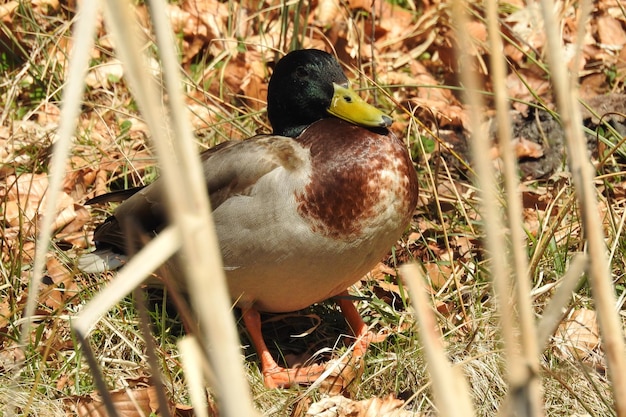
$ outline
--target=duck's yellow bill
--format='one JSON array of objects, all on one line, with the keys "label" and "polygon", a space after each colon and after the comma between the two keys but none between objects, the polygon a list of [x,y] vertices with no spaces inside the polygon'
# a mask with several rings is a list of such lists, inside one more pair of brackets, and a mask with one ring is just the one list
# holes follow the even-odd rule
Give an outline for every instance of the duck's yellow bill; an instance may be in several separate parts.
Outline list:
[{"label": "duck's yellow bill", "polygon": [[328,110],[329,113],[339,118],[355,124],[367,127],[388,127],[393,123],[393,119],[375,107],[365,102],[356,92],[349,88],[334,84],[334,93],[331,104]]}]

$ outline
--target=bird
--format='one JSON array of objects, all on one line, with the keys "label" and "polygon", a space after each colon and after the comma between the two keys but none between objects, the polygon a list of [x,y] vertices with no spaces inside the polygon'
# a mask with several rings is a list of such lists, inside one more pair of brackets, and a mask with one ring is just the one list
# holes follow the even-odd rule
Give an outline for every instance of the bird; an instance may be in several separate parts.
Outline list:
[{"label": "bird", "polygon": [[[339,62],[330,53],[315,49],[300,49],[288,53],[277,62],[268,84],[267,115],[272,128],[272,134],[260,134],[245,140],[224,142],[200,154],[230,295],[236,307],[241,309],[243,321],[259,359],[265,385],[272,388],[310,383],[322,373],[323,365],[295,368],[282,368],[271,356],[262,335],[260,312],[282,313],[296,311],[334,297],[356,338],[353,355],[363,357],[373,336],[347,294],[347,289],[375,267],[391,249],[409,225],[418,200],[418,177],[406,144],[389,129],[394,120],[378,108],[367,103],[353,90]],[[147,186],[103,195],[86,202],[91,204],[123,200],[110,217],[94,230],[95,251],[81,256],[78,267],[85,272],[101,272],[122,267],[130,253],[129,242],[139,249],[145,242],[145,236],[130,236],[127,224],[133,223],[150,236],[159,233],[167,224],[163,183],[160,179]]]}]

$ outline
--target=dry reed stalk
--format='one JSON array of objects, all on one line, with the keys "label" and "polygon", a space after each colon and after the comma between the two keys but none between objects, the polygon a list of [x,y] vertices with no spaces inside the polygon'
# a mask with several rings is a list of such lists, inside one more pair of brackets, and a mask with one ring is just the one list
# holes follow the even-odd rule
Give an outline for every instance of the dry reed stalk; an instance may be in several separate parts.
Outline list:
[{"label": "dry reed stalk", "polygon": [[185,376],[185,380],[189,391],[190,400],[194,410],[194,414],[198,417],[209,417],[208,410],[208,405],[206,399],[206,392],[204,386],[204,381],[209,381],[209,383],[214,384],[214,378],[211,369],[203,369],[197,365],[206,363],[203,356],[204,354],[197,340],[194,336],[186,336],[177,342],[177,344]]},{"label": "dry reed stalk", "polygon": [[432,305],[425,293],[425,278],[416,264],[412,263],[400,267],[401,278],[406,284],[411,295],[411,300],[419,326],[419,335],[423,345],[436,403],[440,416],[445,417],[465,416],[470,417],[475,415],[467,382],[460,368],[454,366],[449,362],[443,345],[440,340],[441,335],[436,332],[437,324]]},{"label": "dry reed stalk", "polygon": [[[530,292],[521,226],[515,222],[521,222],[521,208],[518,193],[515,164],[510,145],[510,130],[506,106],[506,96],[502,85],[505,74],[503,63],[496,59],[491,70],[496,93],[496,100],[498,107],[501,150],[504,156],[508,223],[506,229],[502,219],[503,213],[500,193],[496,181],[496,174],[489,157],[490,141],[481,119],[480,109],[484,108],[479,92],[481,87],[474,73],[470,71],[472,57],[466,54],[473,49],[468,37],[461,35],[468,22],[463,2],[456,1],[453,6],[453,20],[460,36],[457,54],[461,64],[460,78],[465,88],[466,101],[470,110],[472,154],[481,196],[481,212],[484,224],[486,245],[491,261],[491,273],[496,297],[505,349],[509,395],[499,412],[504,415],[511,414],[521,416],[543,416],[540,382],[538,378],[538,360],[536,338],[530,302]],[[498,27],[493,26],[497,21],[497,15],[489,29],[493,50],[502,50]],[[489,13],[496,14],[494,2],[488,5]],[[507,241],[505,232],[511,232],[511,242]],[[510,296],[515,288],[515,296]]]},{"label": "dry reed stalk", "polygon": [[584,272],[588,264],[588,257],[583,252],[574,256],[567,271],[562,278],[560,283],[546,308],[545,308],[541,319],[537,326],[537,349],[539,353],[545,349],[550,337],[557,329],[567,310],[566,307],[572,299],[572,295],[576,288],[581,283],[581,276]]},{"label": "dry reed stalk", "polygon": [[[612,283],[602,225],[597,207],[598,203],[594,183],[594,169],[588,156],[582,129],[582,120],[578,103],[578,90],[577,73],[569,74],[567,65],[562,53],[563,49],[556,24],[547,24],[554,19],[554,3],[550,0],[540,0],[547,38],[547,56],[562,124],[565,132],[568,160],[577,197],[580,205],[584,232],[587,238],[590,264],[589,269],[589,276],[602,339],[614,395],[616,413],[618,417],[626,417],[626,351],[624,343],[624,334],[616,308],[616,299]],[[591,9],[591,2],[583,1],[580,8],[581,12],[578,25],[580,29],[577,37],[580,43],[587,18]],[[577,61],[573,61],[572,68],[578,68]]]},{"label": "dry reed stalk", "polygon": [[77,22],[75,32],[75,39],[68,70],[68,83],[63,91],[62,100],[62,110],[58,132],[58,138],[54,145],[54,150],[50,164],[50,176],[46,202],[43,211],[32,273],[29,285],[28,298],[24,314],[25,320],[21,330],[20,345],[25,347],[30,336],[31,326],[31,318],[35,311],[40,284],[43,273],[52,235],[52,224],[54,220],[57,203],[66,171],[65,166],[74,133],[76,129],[85,84],[84,80],[88,70],[89,56],[94,42],[96,19],[100,10],[100,2],[87,2],[79,5],[80,18]]},{"label": "dry reed stalk", "polygon": [[[510,375],[512,381],[517,381],[528,390],[528,398],[519,398],[523,402],[529,401],[530,415],[543,415],[542,406],[542,389],[539,377],[539,355],[531,296],[531,278],[529,274],[525,233],[523,229],[523,218],[517,159],[514,151],[506,82],[506,67],[503,55],[496,52],[504,50],[498,16],[498,1],[490,0],[486,2],[486,18],[490,48],[494,52],[490,61],[491,78],[495,97],[498,145],[503,164],[507,214],[507,227],[510,232],[510,249],[512,257],[512,282],[506,285],[513,288],[515,296],[515,308],[519,322],[519,335],[515,343],[521,347],[522,366],[515,366],[510,370],[518,375]],[[484,146],[489,146],[487,137]]]},{"label": "dry reed stalk", "polygon": [[[172,228],[147,245],[149,252],[140,251],[134,259],[150,254],[154,263],[164,263],[180,245],[186,261],[184,265],[193,303],[198,313],[204,336],[203,344],[218,380],[214,387],[224,416],[256,416],[244,371],[228,293],[221,265],[221,257],[212,223],[210,205],[205,191],[201,165],[193,143],[193,137],[181,96],[179,71],[170,28],[165,19],[164,2],[151,1],[151,11],[162,60],[169,107],[163,107],[163,95],[145,64],[139,37],[139,29],[131,7],[123,0],[113,0],[106,3],[107,21],[118,47],[117,51],[126,68],[126,74],[142,114],[151,130],[156,151],[161,164]],[[90,313],[80,319],[75,327],[81,340],[86,337],[91,320],[97,319],[97,314]],[[134,275],[141,279],[151,272],[132,260],[124,269],[124,274]],[[158,243],[169,244],[169,249],[162,251],[154,250]],[[89,306],[85,309],[89,312],[103,309],[105,305]],[[112,285],[109,291],[117,296],[125,295]],[[110,404],[106,404],[110,413],[115,413]],[[100,384],[101,391],[107,388]]]}]

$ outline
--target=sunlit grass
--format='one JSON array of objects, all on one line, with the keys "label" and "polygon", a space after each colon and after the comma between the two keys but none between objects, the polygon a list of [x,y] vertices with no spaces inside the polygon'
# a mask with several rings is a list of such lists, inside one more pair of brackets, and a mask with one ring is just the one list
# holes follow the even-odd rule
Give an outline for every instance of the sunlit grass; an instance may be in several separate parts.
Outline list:
[{"label": "sunlit grass", "polygon": [[[488,258],[482,246],[482,226],[486,220],[477,213],[478,198],[473,185],[474,175],[459,159],[437,145],[441,131],[429,132],[408,116],[410,104],[402,101],[402,87],[383,85],[380,91],[365,83],[367,94],[377,91],[378,103],[396,116],[420,172],[420,201],[413,223],[385,262],[391,269],[414,259],[424,264],[438,311],[437,322],[449,359],[460,366],[470,385],[478,416],[496,414],[507,390],[501,334],[490,283]],[[3,235],[0,292],[3,323],[0,330],[0,404],[6,404],[8,414],[62,415],[66,398],[94,393],[93,378],[70,334],[70,320],[106,281],[107,277],[82,277],[72,263],[78,250],[55,246],[51,250],[75,276],[79,291],[55,309],[41,303],[38,319],[23,353],[17,349],[27,275],[31,269],[33,236]],[[56,24],[35,19],[26,2],[20,8],[22,29],[31,35],[25,47],[21,38],[1,24],[2,32],[16,48],[16,55],[0,55],[0,81],[7,89],[0,95],[2,128],[9,129],[12,165],[2,167],[2,176],[46,172],[54,134],[37,115],[46,103],[58,105],[65,67],[64,56],[49,52],[52,46],[69,36],[67,16],[59,16]],[[428,372],[406,289],[380,288],[379,281],[398,286],[396,273],[387,272],[386,276],[366,279],[352,292],[363,299],[358,306],[369,325],[390,335],[382,342],[373,344],[365,359],[364,372],[351,394],[358,400],[392,393],[407,402],[407,408],[425,413],[434,411]],[[77,131],[73,156],[81,159],[75,170],[88,167],[96,172],[101,163],[116,164],[101,180],[99,191],[122,189],[149,183],[159,177],[151,156],[149,139],[136,126],[141,123],[137,106],[123,80],[112,80],[108,89],[101,87],[86,91],[83,119]],[[129,296],[106,315],[91,333],[90,341],[111,390],[123,387],[126,380],[147,376],[145,337],[154,338],[167,392],[175,402],[188,403],[189,399],[175,342],[184,332],[183,325],[172,310],[168,293],[159,293],[150,305],[152,334],[140,335],[135,296]],[[580,216],[568,174],[560,173],[550,180],[523,184],[530,189],[546,188],[547,208],[539,213],[534,206],[524,207],[537,214],[537,229],[526,228],[536,315],[540,315],[553,292],[551,287],[567,270],[573,254],[586,250]],[[226,52],[213,59],[207,52],[186,68],[186,90],[197,106],[191,110],[206,123],[197,130],[199,151],[230,139],[242,139],[270,130],[266,115],[243,97],[226,90],[223,68],[235,57]],[[553,342],[541,356],[545,404],[549,415],[610,414],[612,407],[611,393],[602,366],[592,369],[582,360],[563,355]],[[623,237],[623,147],[613,126],[605,125],[598,133],[607,147],[601,185],[616,294],[624,303],[625,286],[623,272],[626,247]],[[286,318],[281,321],[301,324],[296,332],[271,322],[265,331],[281,336],[274,353],[279,357],[295,350],[333,348],[333,358],[348,350],[350,332],[331,301],[299,313],[304,317]],[[289,415],[304,401],[321,399],[322,391],[303,388],[273,391],[264,388],[253,349],[245,348],[247,375],[258,408],[268,415]],[[293,28],[283,16],[279,38],[286,39],[295,31],[294,43],[301,44],[311,29],[307,22],[297,21]],[[590,289],[586,284],[575,294],[573,308],[593,308]],[[106,217],[115,206],[93,209],[94,219],[87,229]],[[304,339],[290,336],[312,327],[310,316],[322,323]],[[96,191],[95,181],[75,202],[81,204]],[[275,7],[256,11],[259,23],[275,12]],[[236,39],[234,16],[224,38]],[[244,329],[240,326],[242,345],[248,344]],[[4,199],[0,219],[7,223]],[[241,43],[240,54],[253,49]],[[105,52],[100,59],[107,60],[111,52]],[[27,132],[10,129],[29,127]]]}]

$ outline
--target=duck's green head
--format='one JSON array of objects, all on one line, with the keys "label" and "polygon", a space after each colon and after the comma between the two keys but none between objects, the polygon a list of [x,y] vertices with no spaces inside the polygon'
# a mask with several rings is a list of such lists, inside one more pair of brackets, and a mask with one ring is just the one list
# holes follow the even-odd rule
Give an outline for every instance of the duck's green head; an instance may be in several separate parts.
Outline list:
[{"label": "duck's green head", "polygon": [[286,55],[277,64],[268,86],[268,116],[275,134],[294,137],[298,136],[307,126],[316,121],[328,117],[337,117],[358,125],[369,127],[389,127],[393,120],[380,110],[368,104],[348,87],[348,80],[335,58],[326,52],[312,49],[294,51]]}]

